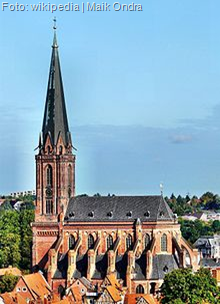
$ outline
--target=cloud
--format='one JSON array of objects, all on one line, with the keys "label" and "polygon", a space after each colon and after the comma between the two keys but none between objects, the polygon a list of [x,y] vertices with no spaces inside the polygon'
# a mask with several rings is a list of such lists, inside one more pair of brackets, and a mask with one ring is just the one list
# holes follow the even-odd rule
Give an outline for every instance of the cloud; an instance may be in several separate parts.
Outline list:
[{"label": "cloud", "polygon": [[193,138],[191,135],[182,134],[178,134],[176,135],[172,135],[170,139],[171,139],[171,143],[176,144],[182,144],[190,142],[194,139]]}]

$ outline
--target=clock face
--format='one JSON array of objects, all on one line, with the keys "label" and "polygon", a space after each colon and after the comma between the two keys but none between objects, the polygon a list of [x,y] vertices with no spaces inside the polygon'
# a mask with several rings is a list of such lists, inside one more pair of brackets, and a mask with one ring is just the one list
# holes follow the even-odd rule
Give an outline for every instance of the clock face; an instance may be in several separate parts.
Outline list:
[{"label": "clock face", "polygon": [[46,196],[52,196],[52,192],[51,188],[47,188],[46,191]]}]

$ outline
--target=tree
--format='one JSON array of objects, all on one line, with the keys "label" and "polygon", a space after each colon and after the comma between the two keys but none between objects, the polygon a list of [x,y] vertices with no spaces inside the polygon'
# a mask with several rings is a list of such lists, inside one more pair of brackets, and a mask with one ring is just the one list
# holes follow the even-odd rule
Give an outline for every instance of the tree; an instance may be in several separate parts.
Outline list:
[{"label": "tree", "polygon": [[3,275],[0,279],[0,293],[11,292],[14,288],[18,280],[18,277],[13,275],[6,272],[5,275]]},{"label": "tree", "polygon": [[31,265],[31,258],[32,238],[32,230],[30,225],[34,220],[34,210],[25,210],[25,209],[20,211],[20,232],[21,240],[20,245],[21,259],[19,264],[22,269],[30,269]]},{"label": "tree", "polygon": [[15,211],[13,211],[8,210],[1,213],[0,214],[0,267],[7,267],[10,265],[16,266],[19,264],[20,258],[20,234],[19,213]]},{"label": "tree", "polygon": [[212,223],[212,228],[216,234],[218,232],[219,234],[220,230],[220,221],[218,220],[214,220]]},{"label": "tree", "polygon": [[188,269],[178,269],[171,272],[165,275],[164,282],[161,287],[161,292],[162,296],[161,303],[164,304],[169,304],[173,303],[180,304],[184,303],[193,304],[197,304],[207,302],[211,304],[219,303],[220,299],[220,290],[215,279],[211,275],[210,270],[201,268],[197,273],[193,273],[191,269],[187,268]]}]

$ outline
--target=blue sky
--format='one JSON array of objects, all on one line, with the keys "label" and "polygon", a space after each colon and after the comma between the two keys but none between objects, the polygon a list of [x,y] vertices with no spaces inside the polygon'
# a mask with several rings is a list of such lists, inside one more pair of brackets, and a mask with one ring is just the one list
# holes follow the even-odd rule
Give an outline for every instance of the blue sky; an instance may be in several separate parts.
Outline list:
[{"label": "blue sky", "polygon": [[[76,187],[77,193],[153,194],[158,194],[160,190],[159,185],[163,181],[165,194],[169,196],[172,192],[184,194],[188,193],[199,195],[209,190],[220,194],[220,36],[219,1],[193,0],[178,1],[174,0],[138,0],[143,6],[142,12],[76,12],[42,12],[0,10],[0,157],[0,194],[18,190],[33,189],[35,185],[34,149],[38,143],[38,136],[41,129],[52,43],[52,18],[57,16],[59,50],[69,119],[74,145],[77,149]],[[28,5],[40,3],[31,0]],[[59,4],[58,0],[49,3]],[[120,3],[132,3],[127,0]]]}]

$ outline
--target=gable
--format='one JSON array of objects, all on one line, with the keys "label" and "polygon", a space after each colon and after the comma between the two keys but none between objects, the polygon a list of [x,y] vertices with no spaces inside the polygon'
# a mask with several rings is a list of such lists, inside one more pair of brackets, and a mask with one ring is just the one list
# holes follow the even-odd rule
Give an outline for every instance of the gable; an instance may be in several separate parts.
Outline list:
[{"label": "gable", "polygon": [[103,293],[101,295],[98,300],[98,303],[103,303],[101,302],[106,303],[115,303],[110,295],[106,289],[105,289]]},{"label": "gable", "polygon": [[149,302],[145,299],[142,297],[138,298],[137,299],[136,304],[149,304]]}]

